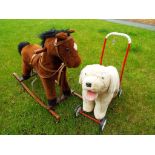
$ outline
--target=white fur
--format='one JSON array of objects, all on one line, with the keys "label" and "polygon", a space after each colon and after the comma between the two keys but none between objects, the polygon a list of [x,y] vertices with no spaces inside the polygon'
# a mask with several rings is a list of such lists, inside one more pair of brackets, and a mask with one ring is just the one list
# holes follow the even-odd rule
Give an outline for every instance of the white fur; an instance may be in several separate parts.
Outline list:
[{"label": "white fur", "polygon": [[78,48],[76,43],[74,43],[74,49],[77,50]]},{"label": "white fur", "polygon": [[[100,119],[104,118],[105,115],[108,107],[113,97],[114,98],[116,96],[119,90],[120,81],[118,72],[116,68],[112,66],[108,66],[106,67],[102,65],[96,64],[92,64],[94,65],[88,65],[84,68],[82,70],[79,79],[79,83],[82,84],[82,88],[83,106],[83,110],[87,112],[91,112],[94,108],[94,115],[96,119]],[[88,100],[86,97],[87,91],[91,91],[96,93],[97,95],[97,97],[93,100],[95,101]],[[91,83],[91,87],[89,87],[85,84],[87,83]]]}]

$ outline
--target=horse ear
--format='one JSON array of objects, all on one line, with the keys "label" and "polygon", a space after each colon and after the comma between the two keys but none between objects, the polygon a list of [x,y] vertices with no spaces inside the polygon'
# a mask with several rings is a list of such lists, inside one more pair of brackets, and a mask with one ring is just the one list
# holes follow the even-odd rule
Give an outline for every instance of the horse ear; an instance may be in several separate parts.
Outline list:
[{"label": "horse ear", "polygon": [[76,31],[74,30],[68,30],[68,33],[74,33]]},{"label": "horse ear", "polygon": [[79,77],[79,84],[82,84],[82,70]]},{"label": "horse ear", "polygon": [[56,34],[56,37],[59,39],[65,39],[69,36],[65,33],[63,32],[59,32],[61,33]]},{"label": "horse ear", "polygon": [[114,93],[115,92],[118,87],[119,89],[119,75],[116,73],[114,73],[110,71],[109,74],[110,82],[108,90],[109,93]]},{"label": "horse ear", "polygon": [[54,42],[55,46],[57,43],[57,37]]}]

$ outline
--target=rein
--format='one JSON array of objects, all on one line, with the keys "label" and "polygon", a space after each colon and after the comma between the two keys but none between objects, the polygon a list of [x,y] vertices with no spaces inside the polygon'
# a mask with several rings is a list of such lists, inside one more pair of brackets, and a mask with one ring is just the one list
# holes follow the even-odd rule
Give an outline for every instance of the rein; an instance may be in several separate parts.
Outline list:
[{"label": "rein", "polygon": [[[48,68],[46,68],[42,63],[42,61],[43,51],[44,53],[43,49],[38,49],[40,50],[36,50],[32,57],[30,61],[30,63],[31,65],[35,57],[39,54],[40,54],[39,62],[39,66],[45,71],[50,73],[50,75],[42,75],[39,73],[38,73],[41,78],[48,78],[52,77],[58,73],[58,77],[57,80],[59,85],[60,81],[61,75],[63,71],[63,69],[67,66],[63,63],[65,62],[61,63],[60,67],[56,70],[52,70]],[[58,42],[58,43],[56,42],[53,44],[56,51],[58,57],[63,61],[63,60],[59,54],[58,46],[59,46],[71,39],[73,38],[70,36],[66,39],[66,40]]]},{"label": "rein", "polygon": [[[53,44],[55,48],[57,55],[63,62],[64,60],[63,59],[59,54],[58,46],[59,46],[71,39],[73,38],[71,37],[70,35],[67,39],[59,42],[54,42],[54,44]],[[56,41],[57,41],[57,40],[56,39]]]}]

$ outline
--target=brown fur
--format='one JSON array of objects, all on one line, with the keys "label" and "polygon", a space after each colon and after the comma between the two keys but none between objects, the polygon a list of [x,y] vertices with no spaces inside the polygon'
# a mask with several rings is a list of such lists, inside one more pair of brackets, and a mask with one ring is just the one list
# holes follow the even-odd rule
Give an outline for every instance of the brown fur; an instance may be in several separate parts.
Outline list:
[{"label": "brown fur", "polygon": [[[23,48],[21,52],[22,60],[22,69],[23,77],[29,76],[32,69],[33,68],[35,69],[39,76],[42,82],[48,101],[49,101],[49,105],[54,105],[56,104],[52,102],[54,101],[55,102],[56,97],[55,84],[55,80],[57,80],[58,73],[53,76],[46,78],[46,76],[50,76],[52,74],[40,67],[39,62],[41,58],[41,54],[42,56],[42,65],[48,69],[53,70],[57,70],[60,66],[62,62],[64,62],[66,66],[63,70],[61,77],[60,83],[62,88],[61,88],[64,95],[70,95],[70,89],[67,81],[66,72],[66,67],[73,68],[80,66],[81,60],[77,52],[73,47],[74,47],[74,41],[72,37],[70,40],[64,41],[69,37],[66,32],[61,32],[57,34],[56,33],[56,37],[50,37],[45,40],[44,46],[43,48],[40,46],[36,44],[33,45],[31,44],[24,47]],[[58,45],[60,42],[64,42],[62,44],[58,46],[58,54],[55,47],[54,49],[54,44],[56,40],[57,40]],[[34,55],[36,50],[40,50],[38,49],[42,49],[41,53],[37,52],[36,56],[35,56],[32,61],[33,54]]]}]

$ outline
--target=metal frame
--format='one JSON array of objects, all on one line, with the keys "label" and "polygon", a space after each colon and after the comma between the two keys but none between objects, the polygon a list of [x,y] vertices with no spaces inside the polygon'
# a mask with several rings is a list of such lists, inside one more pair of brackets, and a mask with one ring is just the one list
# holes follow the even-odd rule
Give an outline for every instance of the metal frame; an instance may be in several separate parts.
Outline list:
[{"label": "metal frame", "polygon": [[127,35],[127,34],[115,32],[110,32],[112,33],[107,34],[104,40],[104,41],[101,54],[100,59],[100,65],[102,65],[102,62],[104,54],[107,41],[107,39],[111,36],[120,36],[125,37],[128,41],[128,45],[126,49],[126,53],[124,58],[123,61],[121,70],[120,75],[120,86],[122,81],[125,65],[127,60],[128,55],[131,45],[131,40],[130,36]]},{"label": "metal frame", "polygon": [[[121,84],[123,76],[125,66],[129,52],[131,45],[131,40],[130,36],[129,36],[126,34],[125,33],[111,32],[112,33],[107,34],[104,40],[104,41],[101,54],[100,59],[100,60],[99,64],[102,65],[102,62],[104,54],[107,41],[107,39],[111,36],[120,36],[125,37],[128,41],[128,46],[127,46],[125,55],[123,60],[122,67],[120,73],[120,90],[118,94],[119,98],[122,92],[121,85]],[[106,120],[105,116],[102,120],[98,120],[91,116],[87,114],[82,110],[82,106],[80,105],[75,109],[76,115],[77,117],[80,114],[90,119],[96,123],[99,124],[100,130],[101,131],[103,131],[104,127],[106,123]],[[77,93],[73,92],[73,96],[74,95],[80,98],[81,100],[82,98],[82,96]]]}]

